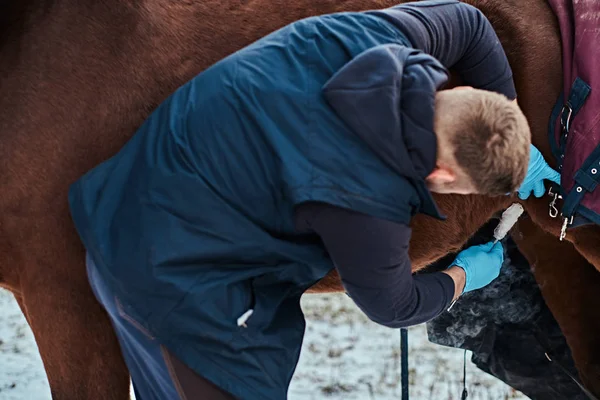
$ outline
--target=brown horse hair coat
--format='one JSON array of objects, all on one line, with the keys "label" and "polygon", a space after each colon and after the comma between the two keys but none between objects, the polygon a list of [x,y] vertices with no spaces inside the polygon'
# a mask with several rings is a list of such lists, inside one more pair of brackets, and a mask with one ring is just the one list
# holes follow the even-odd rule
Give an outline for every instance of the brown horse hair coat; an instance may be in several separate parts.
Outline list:
[{"label": "brown horse hair coat", "polygon": [[[70,220],[67,203],[67,190],[70,184],[91,168],[118,151],[151,112],[170,92],[216,61],[288,23],[311,15],[389,7],[398,2],[391,0],[227,0],[184,1],[62,0],[1,1],[0,6],[0,273],[0,285],[13,291],[34,333],[46,369],[54,399],[120,400],[128,398],[128,375],[108,319],[89,289],[84,264],[84,250]],[[533,142],[546,156],[550,155],[545,131],[550,112],[561,86],[559,37],[554,17],[544,0],[468,0],[483,11],[492,22],[504,46],[514,72],[519,101],[532,127]],[[507,197],[487,198],[480,196],[436,196],[441,210],[450,217],[445,224],[422,215],[414,218],[410,255],[417,270],[451,251],[457,250],[489,217],[515,200]],[[584,304],[574,299],[569,305],[552,300],[558,292],[544,289],[570,279],[570,275],[547,272],[569,266],[553,264],[553,257],[539,257],[536,262],[545,265],[543,292],[565,333],[584,381],[595,393],[600,393],[597,352],[585,335],[595,332],[572,329],[584,316],[561,318]],[[600,261],[594,239],[600,230],[593,226],[583,235],[574,231],[566,237],[598,268]],[[533,220],[557,236],[559,222],[547,218],[547,200],[530,200],[524,204]],[[341,291],[338,277],[333,273],[312,291]],[[566,246],[553,246],[553,236],[535,236],[535,243],[546,243],[543,252],[561,251]],[[579,281],[578,294],[595,293],[593,282]],[[534,260],[538,250],[527,248],[530,259]]]}]

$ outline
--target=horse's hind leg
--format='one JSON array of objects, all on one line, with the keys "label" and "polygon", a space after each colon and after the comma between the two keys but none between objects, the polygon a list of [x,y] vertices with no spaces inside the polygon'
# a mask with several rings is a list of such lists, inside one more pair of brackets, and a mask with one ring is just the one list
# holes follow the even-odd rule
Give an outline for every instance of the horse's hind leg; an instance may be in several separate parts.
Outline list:
[{"label": "horse's hind leg", "polygon": [[74,252],[58,254],[55,260],[45,260],[28,270],[34,273],[23,274],[21,282],[22,296],[19,303],[26,314],[40,352],[49,381],[53,400],[124,400],[129,398],[129,376],[108,318],[104,311],[96,300],[86,279],[84,261],[80,248]]},{"label": "horse's hind leg", "polygon": [[518,228],[520,235],[513,235],[521,251],[529,261],[546,302],[560,326],[570,348],[577,368],[584,384],[595,394],[600,396],[600,324],[600,273],[568,242],[559,242],[556,237],[543,231],[529,219],[524,218],[519,221]]}]

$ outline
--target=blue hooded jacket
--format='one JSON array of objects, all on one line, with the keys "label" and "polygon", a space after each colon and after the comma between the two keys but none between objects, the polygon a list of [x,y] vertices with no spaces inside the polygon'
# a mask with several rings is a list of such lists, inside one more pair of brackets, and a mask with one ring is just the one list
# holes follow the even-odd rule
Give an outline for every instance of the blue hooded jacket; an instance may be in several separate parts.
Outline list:
[{"label": "blue hooded jacket", "polygon": [[[300,353],[305,324],[299,301],[303,292],[334,268],[318,236],[298,233],[294,228],[293,208],[306,201],[319,201],[407,224],[417,211],[441,218],[423,179],[435,167],[436,139],[433,129],[434,92],[448,79],[445,68],[431,56],[414,49],[396,27],[379,17],[368,13],[340,13],[301,20],[274,32],[208,68],[172,94],[150,116],[120,152],[93,169],[72,185],[69,195],[72,216],[85,247],[127,313],[196,372],[242,399],[284,399]],[[254,311],[244,324],[237,321],[249,308]]]}]

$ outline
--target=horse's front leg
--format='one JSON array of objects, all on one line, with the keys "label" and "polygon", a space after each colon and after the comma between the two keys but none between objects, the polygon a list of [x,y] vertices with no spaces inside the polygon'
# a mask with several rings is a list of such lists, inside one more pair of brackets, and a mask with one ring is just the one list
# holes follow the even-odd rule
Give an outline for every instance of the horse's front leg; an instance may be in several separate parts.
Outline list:
[{"label": "horse's front leg", "polygon": [[59,246],[52,246],[58,242],[49,238],[43,252],[36,253],[31,251],[21,277],[21,293],[19,303],[26,316],[35,337],[48,378],[53,400],[129,400],[129,375],[121,354],[116,337],[106,314],[94,297],[87,280],[82,250],[76,240],[67,241],[75,246],[69,251],[64,251],[64,242]]},{"label": "horse's front leg", "polygon": [[555,237],[534,224],[531,219],[524,217],[519,222],[517,226],[518,233],[513,236],[520,250],[528,260],[547,304],[560,326],[570,348],[577,368],[584,384],[596,395],[600,395],[600,314],[600,275],[586,259],[582,257],[570,242],[566,241],[561,242]]}]

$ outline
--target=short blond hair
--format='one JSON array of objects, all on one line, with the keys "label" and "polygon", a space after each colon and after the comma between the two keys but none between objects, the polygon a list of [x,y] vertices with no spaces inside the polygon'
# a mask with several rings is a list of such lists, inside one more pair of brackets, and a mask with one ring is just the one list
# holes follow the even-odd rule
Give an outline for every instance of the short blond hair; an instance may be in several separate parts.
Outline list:
[{"label": "short blond hair", "polygon": [[469,89],[465,90],[444,90],[436,93],[436,133],[442,130],[446,140],[453,148],[453,155],[457,164],[470,178],[478,193],[489,195],[501,195],[516,191],[525,178],[528,164],[531,139],[531,132],[526,118],[517,104],[501,94],[484,90]]}]

